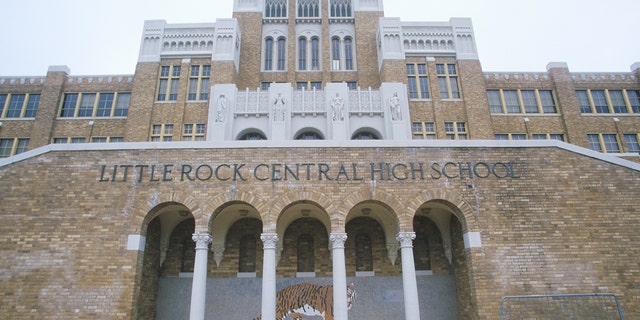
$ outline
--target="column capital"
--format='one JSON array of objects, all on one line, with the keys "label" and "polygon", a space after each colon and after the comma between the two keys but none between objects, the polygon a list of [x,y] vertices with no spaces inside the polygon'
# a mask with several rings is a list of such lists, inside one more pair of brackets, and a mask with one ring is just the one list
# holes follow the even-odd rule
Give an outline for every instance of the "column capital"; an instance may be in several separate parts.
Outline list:
[{"label": "column capital", "polygon": [[197,232],[192,235],[192,240],[197,243],[196,244],[196,250],[201,249],[207,249],[208,251],[208,246],[212,241],[213,240],[212,236],[207,233],[203,234],[199,233],[201,232]]},{"label": "column capital", "polygon": [[399,232],[396,237],[397,241],[399,241],[402,248],[411,247],[413,247],[412,241],[416,238],[416,236],[415,232]]},{"label": "column capital", "polygon": [[347,239],[347,234],[345,233],[331,233],[329,238],[332,243],[332,248],[344,248],[344,244]]},{"label": "column capital", "polygon": [[263,242],[264,249],[276,249],[277,241],[278,243],[279,238],[277,233],[262,233],[260,238]]}]

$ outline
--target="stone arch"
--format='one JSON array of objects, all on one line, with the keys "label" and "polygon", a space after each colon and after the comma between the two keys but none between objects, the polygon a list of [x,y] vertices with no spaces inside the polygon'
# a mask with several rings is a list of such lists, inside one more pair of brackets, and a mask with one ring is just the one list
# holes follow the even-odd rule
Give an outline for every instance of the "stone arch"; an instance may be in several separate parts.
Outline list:
[{"label": "stone arch", "polygon": [[333,219],[328,214],[328,212],[336,212],[337,209],[330,197],[322,193],[313,190],[309,191],[304,188],[301,190],[288,192],[274,200],[270,206],[271,209],[268,216],[263,217],[263,224],[266,232],[275,232],[279,227],[278,225],[281,214],[289,207],[294,204],[305,203],[310,203],[323,210],[326,215],[327,213],[327,219],[331,221],[331,225],[326,225],[328,232],[333,232]]},{"label": "stone arch", "polygon": [[348,213],[359,204],[366,202],[374,202],[380,204],[388,209],[391,213],[395,215],[397,229],[396,231],[402,230],[401,224],[404,224],[406,219],[401,219],[400,215],[403,211],[404,206],[400,200],[391,194],[383,191],[374,190],[369,192],[365,191],[357,192],[341,200],[341,205],[338,209],[337,213],[341,215],[339,221],[335,221],[340,223],[337,227],[341,228],[339,232],[343,232]]},{"label": "stone arch", "polygon": [[146,226],[161,213],[164,208],[171,205],[180,205],[185,207],[195,219],[196,229],[202,225],[203,220],[202,211],[202,207],[198,201],[193,197],[182,192],[172,192],[168,193],[154,193],[152,197],[147,201],[139,204],[132,209],[133,215],[131,226],[137,226],[135,230],[131,230],[132,233],[137,233],[143,235],[146,233]]},{"label": "stone arch", "polygon": [[236,189],[231,191],[230,193],[220,193],[202,205],[202,212],[211,214],[207,218],[206,225],[211,226],[212,222],[221,211],[228,206],[229,203],[245,203],[253,208],[257,211],[260,220],[265,221],[266,216],[270,210],[267,205],[267,200],[262,197],[261,196],[250,191]]},{"label": "stone arch", "polygon": [[[415,215],[420,207],[424,204],[431,201],[435,201],[448,207],[453,215],[460,221],[464,233],[475,231],[481,231],[474,213],[472,206],[467,203],[457,194],[444,190],[430,191],[424,190],[408,202],[403,215],[411,220]],[[411,224],[404,224],[407,229],[403,229],[402,231],[411,231]]]}]

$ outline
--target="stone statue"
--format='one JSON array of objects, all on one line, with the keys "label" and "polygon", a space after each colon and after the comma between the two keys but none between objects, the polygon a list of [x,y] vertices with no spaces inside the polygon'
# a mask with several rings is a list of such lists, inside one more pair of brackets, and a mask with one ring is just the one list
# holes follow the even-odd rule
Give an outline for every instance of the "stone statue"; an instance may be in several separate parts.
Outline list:
[{"label": "stone statue", "polygon": [[333,121],[343,121],[344,119],[344,104],[343,100],[339,95],[339,93],[336,93],[336,96],[332,99],[331,106],[333,114]]},{"label": "stone statue", "polygon": [[216,112],[217,112],[216,122],[223,122],[224,120],[225,111],[227,107],[227,100],[224,93],[220,93],[217,103],[217,108]]},{"label": "stone statue", "polygon": [[397,92],[394,92],[393,96],[389,99],[389,104],[391,112],[392,120],[395,121],[402,120],[402,117],[400,107],[400,100]]},{"label": "stone statue", "polygon": [[274,121],[284,121],[286,109],[286,102],[284,98],[283,96],[282,98],[282,93],[278,93],[277,96],[274,101]]}]

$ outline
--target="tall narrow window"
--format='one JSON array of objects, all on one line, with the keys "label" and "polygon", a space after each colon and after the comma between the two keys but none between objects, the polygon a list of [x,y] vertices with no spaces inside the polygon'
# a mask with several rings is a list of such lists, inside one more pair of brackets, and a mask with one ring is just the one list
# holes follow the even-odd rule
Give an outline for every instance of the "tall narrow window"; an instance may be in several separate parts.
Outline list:
[{"label": "tall narrow window", "polygon": [[277,68],[279,70],[285,70],[285,61],[286,57],[285,44],[285,39],[282,37],[278,39],[278,50],[277,55],[278,53]]},{"label": "tall narrow window", "polygon": [[312,38],[311,43],[311,64],[312,70],[319,70],[319,39],[317,38]]},{"label": "tall narrow window", "polygon": [[330,16],[334,18],[339,18],[352,17],[352,13],[351,0],[331,0],[330,7]]},{"label": "tall narrow window", "polygon": [[297,272],[315,272],[314,261],[314,242],[313,237],[307,234],[299,236],[297,243]]},{"label": "tall narrow window", "polygon": [[273,62],[273,39],[271,38],[267,38],[265,42],[264,66],[264,70],[272,70],[273,68],[272,64]]},{"label": "tall narrow window", "polygon": [[181,72],[181,66],[162,66],[161,68],[157,99],[159,101],[176,101],[178,91],[179,79]]},{"label": "tall narrow window", "polygon": [[437,64],[436,68],[438,76],[438,81],[440,89],[440,94],[442,99],[459,99],[460,95],[456,66],[455,64]]},{"label": "tall narrow window", "polygon": [[332,39],[332,70],[340,70],[340,42],[339,38],[335,37],[333,38]]},{"label": "tall narrow window", "polygon": [[406,67],[407,79],[410,99],[429,99],[428,81],[427,74],[426,64],[407,64]]},{"label": "tall narrow window", "polygon": [[287,17],[287,0],[267,0],[265,4],[265,9],[264,16],[268,18],[280,18]]},{"label": "tall narrow window", "polygon": [[353,54],[352,39],[347,37],[344,41],[345,53],[345,66],[346,70],[354,70],[353,63]]},{"label": "tall narrow window", "polygon": [[254,236],[250,235],[244,235],[240,240],[239,249],[239,253],[238,272],[256,272],[256,240]]},{"label": "tall narrow window", "polygon": [[306,70],[307,68],[307,40],[304,36],[299,39],[298,48],[298,61],[299,65],[298,66],[299,70]]},{"label": "tall narrow window", "polygon": [[373,271],[373,267],[372,246],[371,240],[369,236],[365,234],[358,234],[355,239],[356,243],[356,271]]}]

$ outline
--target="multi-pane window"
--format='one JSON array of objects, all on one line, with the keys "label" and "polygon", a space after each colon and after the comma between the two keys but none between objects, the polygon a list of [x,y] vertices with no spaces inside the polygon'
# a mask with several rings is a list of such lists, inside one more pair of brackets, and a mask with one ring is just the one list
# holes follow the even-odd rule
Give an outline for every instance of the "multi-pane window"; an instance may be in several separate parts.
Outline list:
[{"label": "multi-pane window", "polygon": [[40,94],[0,94],[0,118],[34,118],[37,111],[40,99]]},{"label": "multi-pane window", "polygon": [[351,0],[331,0],[330,3],[330,17],[335,18],[347,18],[352,17],[352,11]]},{"label": "multi-pane window", "polygon": [[270,71],[274,69],[274,61],[275,63],[276,70],[280,71],[284,71],[286,66],[286,41],[284,37],[280,37],[274,42],[273,38],[269,37],[265,39],[264,58],[264,71]]},{"label": "multi-pane window", "polygon": [[54,137],[53,139],[53,143],[56,144],[76,143],[84,143],[86,142],[86,138],[84,137]]},{"label": "multi-pane window", "polygon": [[61,117],[127,117],[130,101],[130,93],[119,93],[65,93],[59,115]]},{"label": "multi-pane window", "polygon": [[298,41],[298,69],[301,70],[306,70],[307,68],[307,40],[305,37],[301,37]]},{"label": "multi-pane window", "polygon": [[320,53],[319,52],[319,38],[315,37],[311,39],[311,64],[312,70],[319,70]]},{"label": "multi-pane window", "polygon": [[331,40],[331,69],[334,71],[346,70],[350,71],[355,69],[354,58],[354,54],[353,39],[350,37],[346,37],[342,39],[338,37],[333,37]]},{"label": "multi-pane window", "polygon": [[273,38],[268,37],[265,41],[264,63],[264,70],[268,71],[273,69],[273,59],[274,43]]},{"label": "multi-pane window", "polygon": [[189,83],[188,100],[207,100],[209,96],[209,88],[211,69],[211,65],[192,65],[190,70],[189,79]]},{"label": "multi-pane window", "polygon": [[344,41],[345,61],[345,66],[346,70],[354,70],[353,55],[353,50],[352,39],[350,38],[345,38]]},{"label": "multi-pane window", "polygon": [[105,143],[109,142],[112,143],[119,142],[123,142],[123,137],[91,137],[91,142],[94,143]]},{"label": "multi-pane window", "polygon": [[300,37],[298,40],[298,71],[306,71],[310,70],[315,71],[319,70],[320,53],[319,52],[319,39],[316,37],[312,37],[310,41],[305,37]]},{"label": "multi-pane window", "polygon": [[319,0],[297,0],[297,6],[298,8],[297,17],[302,18],[315,18],[320,17],[320,7]]},{"label": "multi-pane window", "polygon": [[158,88],[157,101],[176,101],[178,92],[179,84],[179,79],[181,72],[181,66],[161,66],[160,78]]},{"label": "multi-pane window", "polygon": [[449,140],[466,140],[467,138],[467,131],[465,122],[445,122],[445,128],[446,138]]},{"label": "multi-pane window", "polygon": [[639,95],[637,90],[592,90],[578,90],[576,91],[581,113],[640,113],[640,102]]},{"label": "multi-pane window", "polygon": [[620,152],[619,144],[618,143],[616,134],[587,134],[590,149],[595,151],[611,153],[616,153]]},{"label": "multi-pane window", "polygon": [[555,140],[564,141],[564,138],[562,134],[547,134],[549,133],[544,134],[540,133],[541,134],[532,134],[532,139],[535,140]]},{"label": "multi-pane window", "polygon": [[285,46],[286,42],[284,37],[279,37],[277,43],[277,70],[281,71],[286,69],[285,68],[286,54],[286,50]]},{"label": "multi-pane window", "polygon": [[357,82],[355,81],[347,81],[346,83],[349,90],[357,90]]},{"label": "multi-pane window", "polygon": [[204,141],[205,139],[205,124],[201,123],[203,124],[184,124],[183,127],[183,141]]},{"label": "multi-pane window", "polygon": [[30,140],[27,138],[2,138],[0,141],[0,158],[4,158],[22,153],[28,150],[29,142]]},{"label": "multi-pane window", "polygon": [[526,140],[526,134],[522,133],[503,133],[501,134],[495,134],[494,136],[495,140]]},{"label": "multi-pane window", "polygon": [[552,113],[557,113],[556,105],[553,96],[552,91],[548,90],[509,90],[487,90],[487,96],[491,113],[495,114],[502,113],[543,113],[547,114]]},{"label": "multi-pane window", "polygon": [[436,138],[435,126],[433,122],[412,122],[412,131],[413,139],[435,140]]},{"label": "multi-pane window", "polygon": [[157,142],[164,141],[172,141],[174,125],[172,124],[154,124],[152,126],[151,139],[149,140]]},{"label": "multi-pane window", "polygon": [[406,64],[407,82],[408,82],[409,98],[412,99],[430,99],[429,93],[427,71],[426,64],[418,63],[416,64]]},{"label": "multi-pane window", "polygon": [[322,82],[320,81],[309,81],[307,82],[296,82],[296,88],[299,90],[303,90],[303,89],[307,90],[311,90],[315,89],[319,90],[322,89]]},{"label": "multi-pane window", "polygon": [[340,40],[338,37],[334,37],[331,42],[331,46],[332,66],[332,70],[340,70],[340,61],[341,57],[340,52]]},{"label": "multi-pane window", "polygon": [[638,134],[624,134],[624,138],[628,153],[629,152],[640,152],[640,146],[638,136]]},{"label": "multi-pane window", "polygon": [[460,92],[458,82],[458,77],[456,68],[456,64],[437,64],[436,69],[438,77],[438,81],[440,92],[440,97],[443,99],[460,99]]},{"label": "multi-pane window", "polygon": [[287,17],[287,0],[266,0],[264,16],[267,18],[283,18]]}]

